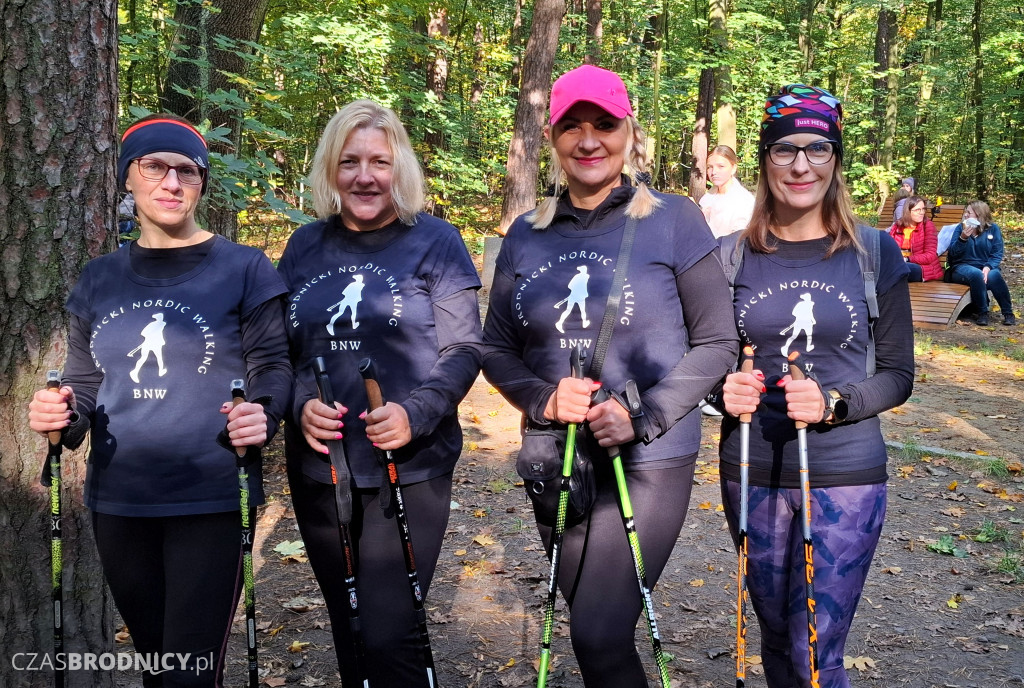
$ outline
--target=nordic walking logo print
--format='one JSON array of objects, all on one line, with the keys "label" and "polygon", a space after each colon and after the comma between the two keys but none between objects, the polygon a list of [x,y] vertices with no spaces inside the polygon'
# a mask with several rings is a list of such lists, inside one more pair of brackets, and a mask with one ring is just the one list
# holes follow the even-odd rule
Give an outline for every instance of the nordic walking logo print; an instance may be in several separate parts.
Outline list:
[{"label": "nordic walking logo print", "polygon": [[158,376],[162,377],[168,372],[164,364],[163,349],[165,342],[163,332],[166,325],[163,313],[158,312],[152,315],[153,322],[148,323],[142,330],[140,334],[143,339],[142,343],[126,354],[130,359],[138,353],[139,357],[134,368],[129,374],[130,378],[136,383],[140,383],[140,372],[152,352],[158,368]]},{"label": "nordic walking logo print", "polygon": [[781,349],[782,356],[788,356],[790,347],[802,333],[806,335],[806,346],[804,350],[808,352],[813,351],[813,327],[816,323],[813,312],[814,302],[810,293],[804,293],[800,295],[800,301],[792,308],[793,323],[778,333],[784,336],[788,332],[792,332]]},{"label": "nordic walking logo print", "polygon": [[354,274],[352,282],[347,285],[342,292],[342,299],[327,309],[329,311],[337,310],[326,326],[327,331],[333,337],[335,333],[335,322],[345,314],[348,310],[351,316],[350,321],[352,330],[358,329],[357,312],[358,305],[362,300],[362,293],[364,286],[364,278],[362,274]]},{"label": "nordic walking logo print", "polygon": [[590,276],[586,265],[579,265],[577,269],[577,274],[572,277],[568,283],[569,295],[554,305],[555,310],[565,304],[565,308],[555,326],[558,331],[564,334],[564,324],[574,307],[579,309],[582,327],[587,328],[590,324],[586,310],[586,302],[589,295],[588,287]]}]

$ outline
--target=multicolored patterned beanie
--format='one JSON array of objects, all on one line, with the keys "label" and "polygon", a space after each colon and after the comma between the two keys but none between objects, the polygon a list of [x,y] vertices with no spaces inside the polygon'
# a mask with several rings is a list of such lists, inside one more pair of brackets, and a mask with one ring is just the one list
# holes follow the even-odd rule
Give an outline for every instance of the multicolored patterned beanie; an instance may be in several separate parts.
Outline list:
[{"label": "multicolored patterned beanie", "polygon": [[797,133],[815,133],[837,142],[837,153],[841,159],[843,154],[842,135],[842,105],[838,98],[821,88],[799,84],[791,84],[782,87],[778,95],[769,97],[765,105],[765,111],[761,125],[760,142],[762,153],[765,144],[772,143],[786,136]]}]

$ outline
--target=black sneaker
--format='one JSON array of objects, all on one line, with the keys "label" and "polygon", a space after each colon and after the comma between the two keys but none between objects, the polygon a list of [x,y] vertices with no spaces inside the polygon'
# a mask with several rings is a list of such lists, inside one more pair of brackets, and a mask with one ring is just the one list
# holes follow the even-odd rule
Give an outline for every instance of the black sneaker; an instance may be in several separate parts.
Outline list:
[{"label": "black sneaker", "polygon": [[975,320],[976,324],[980,326],[985,326],[989,325],[989,316],[987,311],[978,314]]},{"label": "black sneaker", "polygon": [[1017,324],[1015,316],[1012,312],[1009,312],[1004,315],[1003,322],[1004,326],[1013,326]]}]

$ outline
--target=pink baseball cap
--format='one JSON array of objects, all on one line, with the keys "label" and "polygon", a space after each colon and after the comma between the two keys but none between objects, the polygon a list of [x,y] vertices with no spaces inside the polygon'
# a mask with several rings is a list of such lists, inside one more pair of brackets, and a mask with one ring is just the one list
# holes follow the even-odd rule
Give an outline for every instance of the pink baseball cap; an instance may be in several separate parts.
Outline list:
[{"label": "pink baseball cap", "polygon": [[633,112],[625,84],[616,73],[591,65],[583,65],[565,73],[554,82],[551,92],[549,124],[553,124],[560,120],[571,107],[579,102],[590,102],[600,107],[617,118],[632,116]]}]

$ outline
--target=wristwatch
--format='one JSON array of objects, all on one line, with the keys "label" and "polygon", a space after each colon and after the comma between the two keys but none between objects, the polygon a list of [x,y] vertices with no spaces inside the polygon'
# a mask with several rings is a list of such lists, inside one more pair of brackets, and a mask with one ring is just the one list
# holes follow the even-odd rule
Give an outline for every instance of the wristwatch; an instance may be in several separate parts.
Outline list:
[{"label": "wristwatch", "polygon": [[825,410],[822,422],[831,425],[839,424],[845,421],[849,412],[847,400],[841,394],[837,389],[831,389],[824,393],[825,406]]}]

